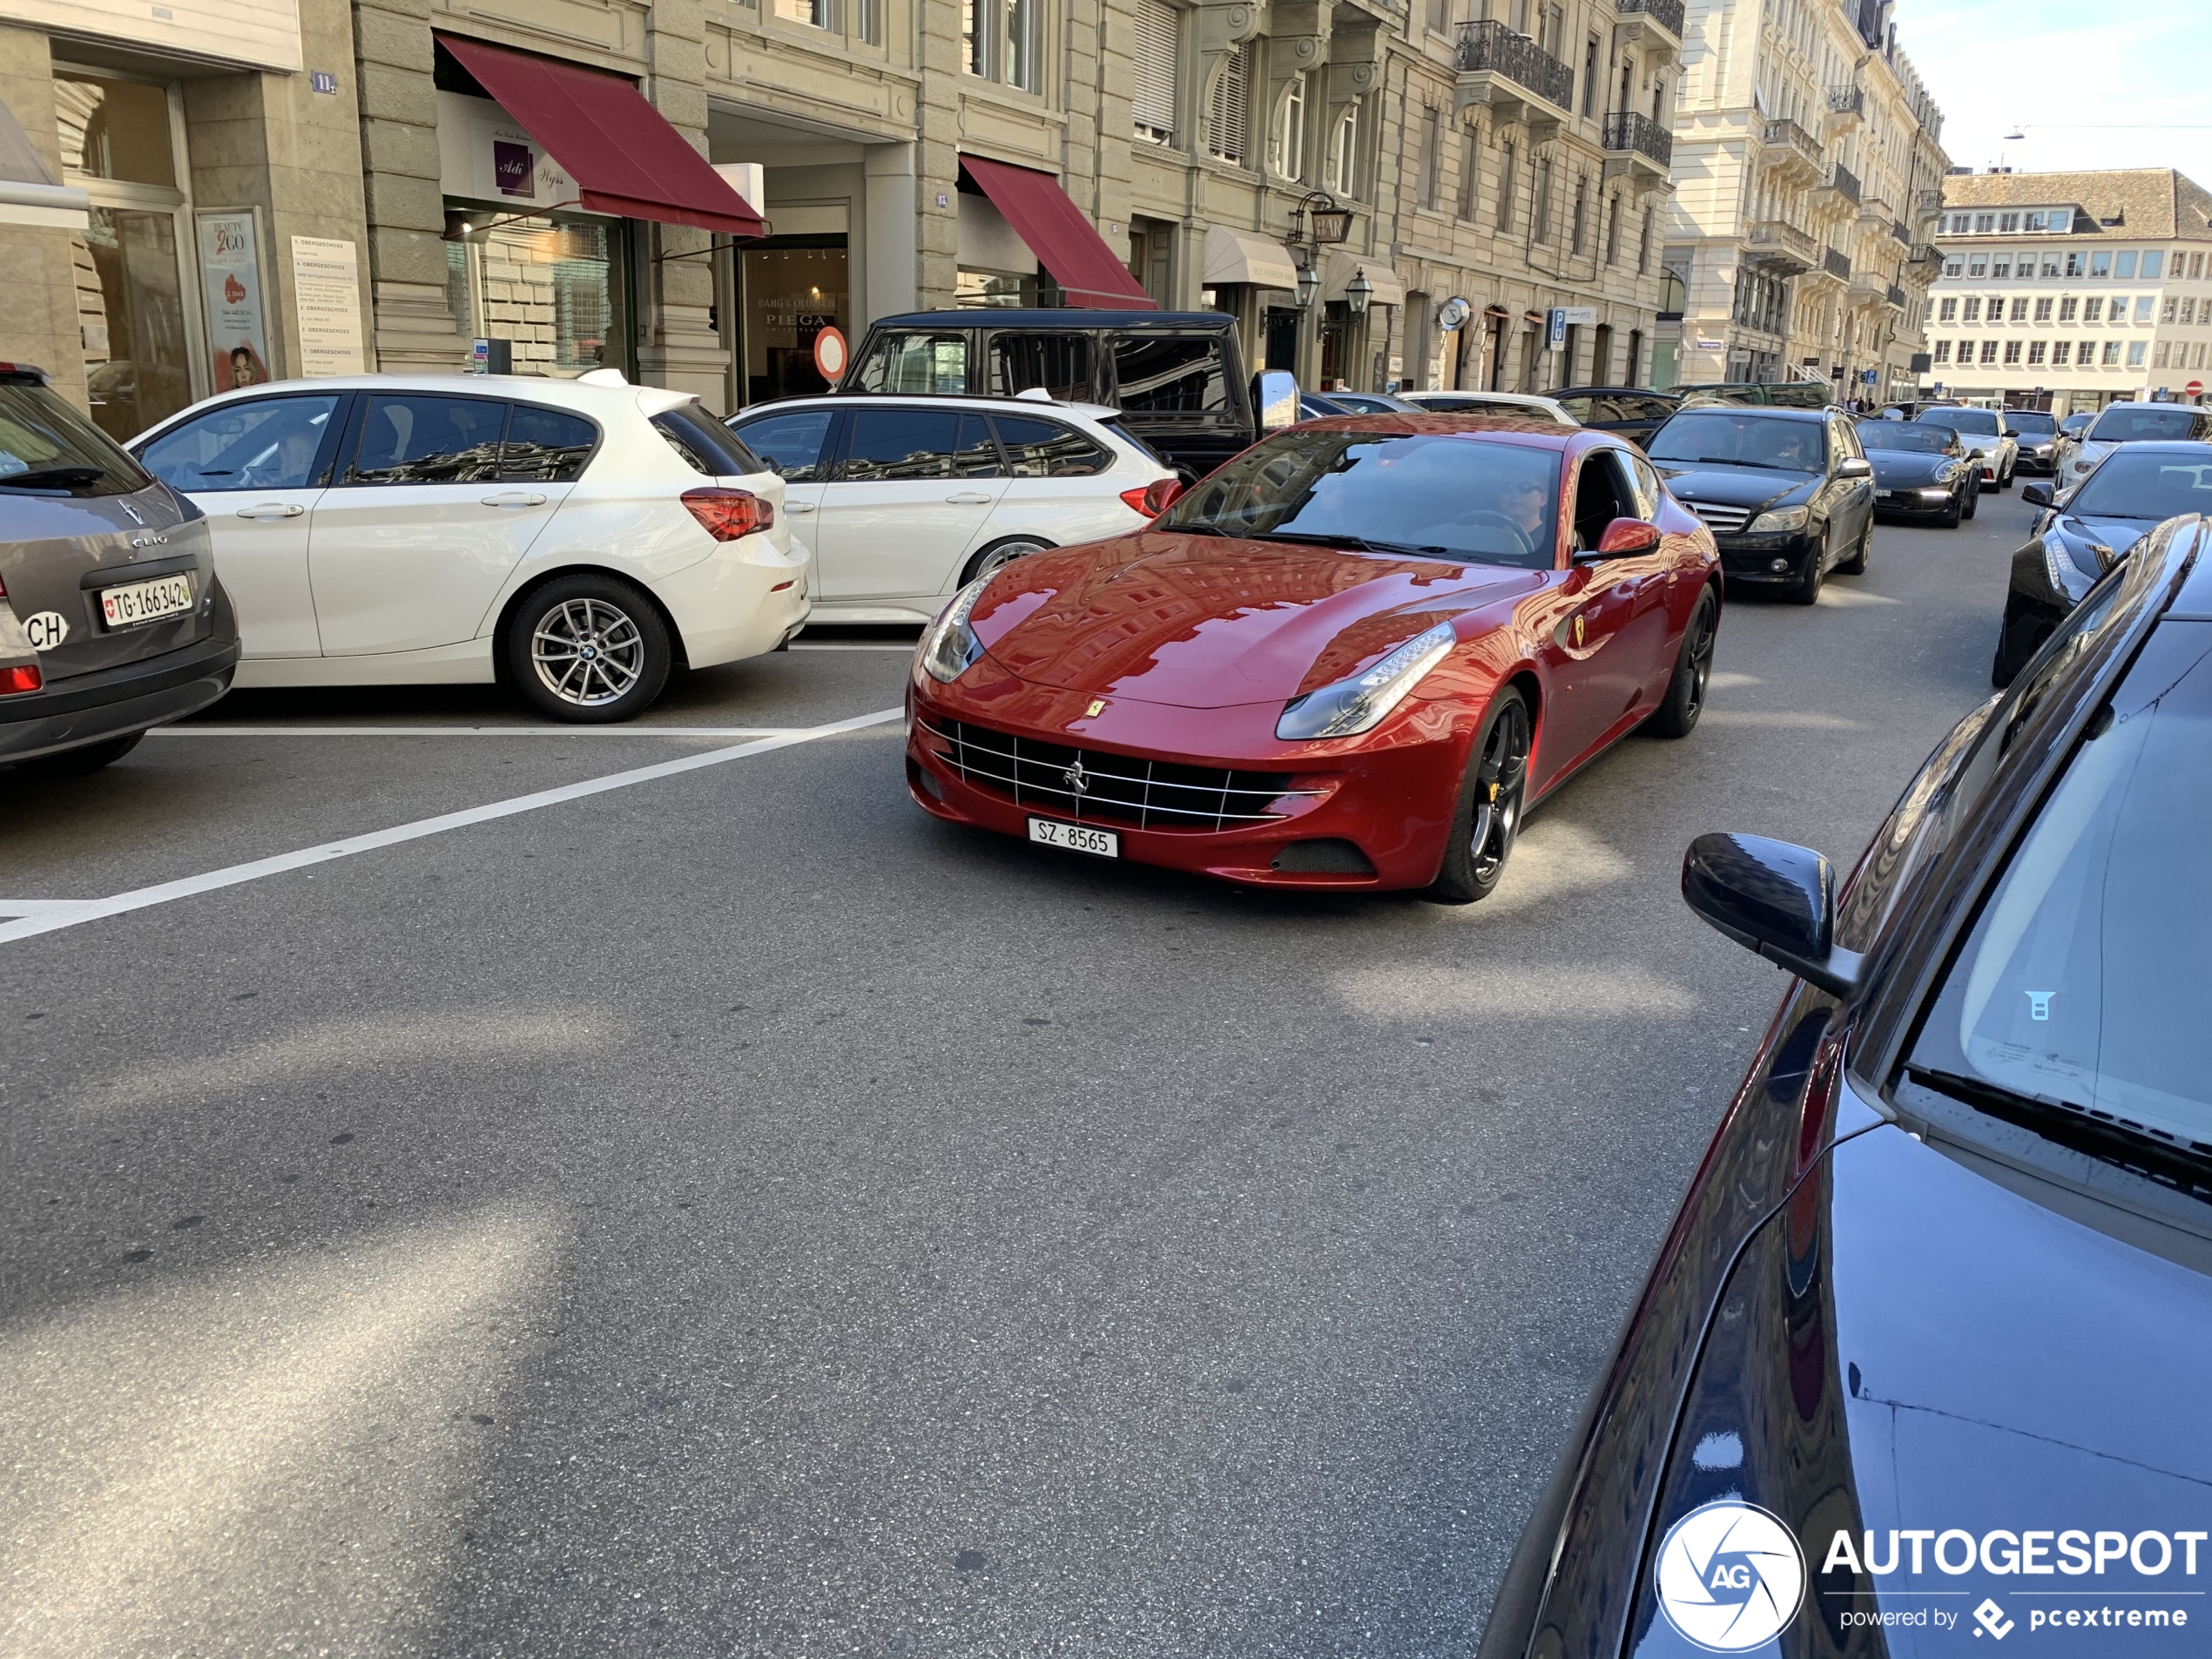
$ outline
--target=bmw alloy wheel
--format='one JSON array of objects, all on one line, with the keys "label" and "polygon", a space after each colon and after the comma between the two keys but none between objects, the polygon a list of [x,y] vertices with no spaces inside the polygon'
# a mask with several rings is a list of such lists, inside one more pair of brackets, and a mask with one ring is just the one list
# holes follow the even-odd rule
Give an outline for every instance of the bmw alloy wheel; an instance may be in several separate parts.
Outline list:
[{"label": "bmw alloy wheel", "polygon": [[539,618],[530,640],[530,660],[539,682],[554,698],[571,705],[593,709],[616,701],[634,687],[645,670],[646,645],[637,624],[624,610],[600,597],[579,597],[563,601]]}]

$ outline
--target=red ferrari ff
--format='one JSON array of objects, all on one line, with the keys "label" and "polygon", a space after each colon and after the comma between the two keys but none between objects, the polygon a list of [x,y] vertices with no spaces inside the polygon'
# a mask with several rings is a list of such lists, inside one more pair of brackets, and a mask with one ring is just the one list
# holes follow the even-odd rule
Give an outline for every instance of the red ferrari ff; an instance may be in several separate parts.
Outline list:
[{"label": "red ferrari ff", "polygon": [[1454,904],[1484,898],[1498,884],[1525,811],[1635,726],[1680,738],[1696,725],[1705,696],[1722,598],[1715,541],[1632,448],[1603,433],[1477,416],[1388,415],[1314,420],[1267,437],[1167,504],[1151,525],[1128,536],[1027,556],[961,591],[923,637],[911,675],[907,777],[915,800],[933,814],[1063,848],[1277,887],[1413,888]]}]

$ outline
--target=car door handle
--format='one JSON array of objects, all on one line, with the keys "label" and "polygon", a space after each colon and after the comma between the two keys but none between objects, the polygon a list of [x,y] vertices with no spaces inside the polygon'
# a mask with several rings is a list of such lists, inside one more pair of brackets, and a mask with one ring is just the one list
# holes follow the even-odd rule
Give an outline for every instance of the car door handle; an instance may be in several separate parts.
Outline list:
[{"label": "car door handle", "polygon": [[516,491],[482,498],[482,504],[501,508],[532,507],[544,503],[547,498],[543,494]]},{"label": "car door handle", "polygon": [[301,516],[307,510],[304,505],[298,503],[265,502],[249,508],[238,510],[236,516],[243,519],[289,518]]},{"label": "car door handle", "polygon": [[786,512],[792,516],[809,515],[816,512],[816,504],[812,502],[787,502],[786,505]]},{"label": "car door handle", "polygon": [[948,504],[988,504],[994,499],[990,495],[974,492],[963,492],[946,497]]}]

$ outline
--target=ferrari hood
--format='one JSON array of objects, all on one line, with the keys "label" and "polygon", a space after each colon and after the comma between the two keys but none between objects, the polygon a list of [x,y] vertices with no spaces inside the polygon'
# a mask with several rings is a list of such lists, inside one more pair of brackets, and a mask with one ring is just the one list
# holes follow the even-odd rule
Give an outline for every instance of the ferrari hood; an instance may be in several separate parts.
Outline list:
[{"label": "ferrari hood", "polygon": [[1008,566],[980,602],[970,623],[991,657],[1019,678],[1057,688],[1186,707],[1213,708],[1289,698],[1348,676],[1441,619],[1541,585],[1542,573],[1441,559],[1403,558],[1298,544],[1148,531],[1115,541],[1027,557]]}]

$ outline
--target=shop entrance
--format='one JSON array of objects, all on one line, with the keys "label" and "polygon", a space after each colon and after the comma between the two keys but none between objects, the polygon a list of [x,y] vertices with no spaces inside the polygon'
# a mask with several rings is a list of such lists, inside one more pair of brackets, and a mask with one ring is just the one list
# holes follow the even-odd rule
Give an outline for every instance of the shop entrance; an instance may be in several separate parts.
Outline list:
[{"label": "shop entrance", "polygon": [[849,293],[847,237],[840,233],[773,237],[741,249],[738,278],[746,403],[828,391],[829,385],[814,366],[815,341],[825,328],[835,327],[852,344],[854,334]]},{"label": "shop entrance", "polygon": [[1264,311],[1264,368],[1295,373],[1297,365],[1298,321],[1300,314],[1295,308],[1271,307]]}]

